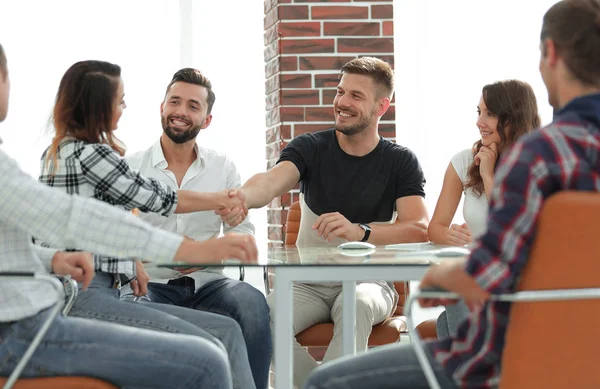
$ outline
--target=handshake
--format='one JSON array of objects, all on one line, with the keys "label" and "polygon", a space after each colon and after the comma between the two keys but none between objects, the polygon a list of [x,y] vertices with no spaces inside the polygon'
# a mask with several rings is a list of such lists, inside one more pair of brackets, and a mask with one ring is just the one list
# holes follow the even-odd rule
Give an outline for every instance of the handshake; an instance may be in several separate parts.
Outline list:
[{"label": "handshake", "polygon": [[218,206],[215,211],[215,214],[219,215],[223,221],[225,223],[232,227],[239,225],[247,216],[248,212],[248,205],[246,201],[246,196],[241,188],[229,189],[218,193],[218,200],[217,202]]}]

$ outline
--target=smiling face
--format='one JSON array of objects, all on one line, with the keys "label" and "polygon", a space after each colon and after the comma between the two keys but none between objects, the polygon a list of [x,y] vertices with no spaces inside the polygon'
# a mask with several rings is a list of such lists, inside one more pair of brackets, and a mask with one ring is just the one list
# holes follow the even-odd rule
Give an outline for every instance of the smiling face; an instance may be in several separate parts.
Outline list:
[{"label": "smiling face", "polygon": [[376,94],[376,87],[374,82],[371,77],[365,75],[344,73],[341,78],[333,104],[334,105],[335,127],[337,131],[349,136],[362,132],[372,124],[378,113],[379,103]]},{"label": "smiling face", "polygon": [[182,144],[195,139],[201,129],[208,127],[213,115],[207,114],[208,104],[207,100],[208,96],[208,92],[206,88],[202,86],[183,82],[175,82],[170,88],[161,107],[161,121],[164,132],[174,143]]},{"label": "smiling face", "polygon": [[488,146],[493,143],[500,145],[502,140],[498,131],[498,116],[488,110],[484,100],[482,96],[477,107],[477,112],[478,116],[476,124],[480,131],[482,144],[484,146]]}]

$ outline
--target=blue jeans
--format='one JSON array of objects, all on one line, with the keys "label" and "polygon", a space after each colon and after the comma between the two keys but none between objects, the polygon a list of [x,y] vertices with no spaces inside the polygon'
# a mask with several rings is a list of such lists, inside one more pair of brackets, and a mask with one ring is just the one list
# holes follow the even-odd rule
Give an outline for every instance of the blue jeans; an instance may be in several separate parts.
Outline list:
[{"label": "blue jeans", "polygon": [[437,334],[439,339],[444,339],[456,335],[459,327],[465,319],[467,319],[470,313],[468,308],[462,300],[455,304],[446,306],[445,310],[440,315],[437,320]]},{"label": "blue jeans", "polygon": [[119,300],[119,290],[111,287],[113,283],[113,277],[105,273],[97,273],[95,277],[87,291],[80,291],[70,312],[70,316],[101,320],[133,327],[173,333],[178,333],[198,336],[225,348],[230,362],[234,389],[255,389],[243,336],[239,326],[236,321],[224,316],[188,309],[166,304],[148,303],[141,304]]},{"label": "blue jeans", "polygon": [[[86,319],[58,316],[22,373],[21,377],[76,376],[95,377],[125,389],[169,389],[186,388],[219,389],[232,387],[230,371],[225,351],[214,343],[196,336],[164,333],[138,329]],[[0,323],[0,376],[8,376],[14,368],[49,314],[49,309],[34,316],[14,323]]]},{"label": "blue jeans", "polygon": [[[304,389],[359,389],[366,388],[389,389],[430,389],[427,381],[411,345],[393,345],[379,347],[358,355],[343,357],[328,363],[314,370],[305,384]],[[457,389],[456,385],[440,365],[435,362],[432,365],[441,388],[446,389]]]},{"label": "blue jeans", "polygon": [[269,320],[269,310],[264,294],[247,283],[225,277],[205,283],[196,293],[191,277],[184,277],[185,285],[172,285],[149,282],[148,287],[148,294],[152,302],[176,305],[213,313],[233,318],[239,325],[246,343],[247,353],[255,384],[257,389],[268,389],[269,373],[269,368],[272,355],[272,341]]}]

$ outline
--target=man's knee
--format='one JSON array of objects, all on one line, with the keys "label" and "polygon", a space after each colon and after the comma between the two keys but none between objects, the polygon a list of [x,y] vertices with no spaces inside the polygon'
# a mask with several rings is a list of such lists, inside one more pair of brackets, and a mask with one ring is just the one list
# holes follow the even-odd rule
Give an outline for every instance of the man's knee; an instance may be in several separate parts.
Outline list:
[{"label": "man's knee", "polygon": [[223,334],[227,334],[227,337],[234,339],[240,339],[243,341],[244,338],[240,324],[234,319],[228,316],[222,315],[218,315],[219,319],[217,325],[219,329],[219,333]]},{"label": "man's knee", "polygon": [[376,304],[375,300],[372,295],[372,294],[365,291],[357,291],[356,298],[356,311],[357,317],[362,317],[360,316],[372,318],[374,315],[375,310],[373,305]]},{"label": "man's knee", "polygon": [[269,320],[269,306],[265,297],[258,289],[246,283],[237,281],[237,284],[232,288],[227,288],[225,293],[221,297],[224,309],[230,315],[239,321],[244,322],[252,321],[252,325],[264,323],[267,324]]}]

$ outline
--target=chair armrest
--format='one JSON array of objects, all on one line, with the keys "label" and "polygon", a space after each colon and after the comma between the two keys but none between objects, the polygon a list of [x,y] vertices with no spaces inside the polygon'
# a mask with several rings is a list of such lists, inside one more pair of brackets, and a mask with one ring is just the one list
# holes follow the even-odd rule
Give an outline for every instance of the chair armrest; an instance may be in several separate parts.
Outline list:
[{"label": "chair armrest", "polygon": [[[434,372],[429,359],[426,354],[422,340],[416,330],[416,326],[412,316],[412,307],[415,301],[419,299],[426,298],[453,299],[460,300],[461,296],[455,293],[446,291],[438,288],[427,288],[413,293],[409,297],[405,309],[405,314],[407,318],[408,332],[418,360],[422,368],[431,389],[441,389]],[[522,302],[557,301],[566,300],[596,299],[600,298],[600,288],[581,288],[579,289],[562,289],[530,291],[520,291],[510,294],[502,294],[490,295],[490,301],[515,303]]]},{"label": "chair armrest", "polygon": [[72,278],[72,277],[68,275],[64,276],[59,275],[55,275],[58,279],[62,281],[69,289],[69,293],[64,307],[61,313],[66,316],[70,311],[74,303],[78,293],[78,285],[77,281]]},{"label": "chair armrest", "polygon": [[0,272],[0,277],[8,277],[6,278],[15,277],[21,277],[34,278],[36,274],[37,273],[29,272]]}]

